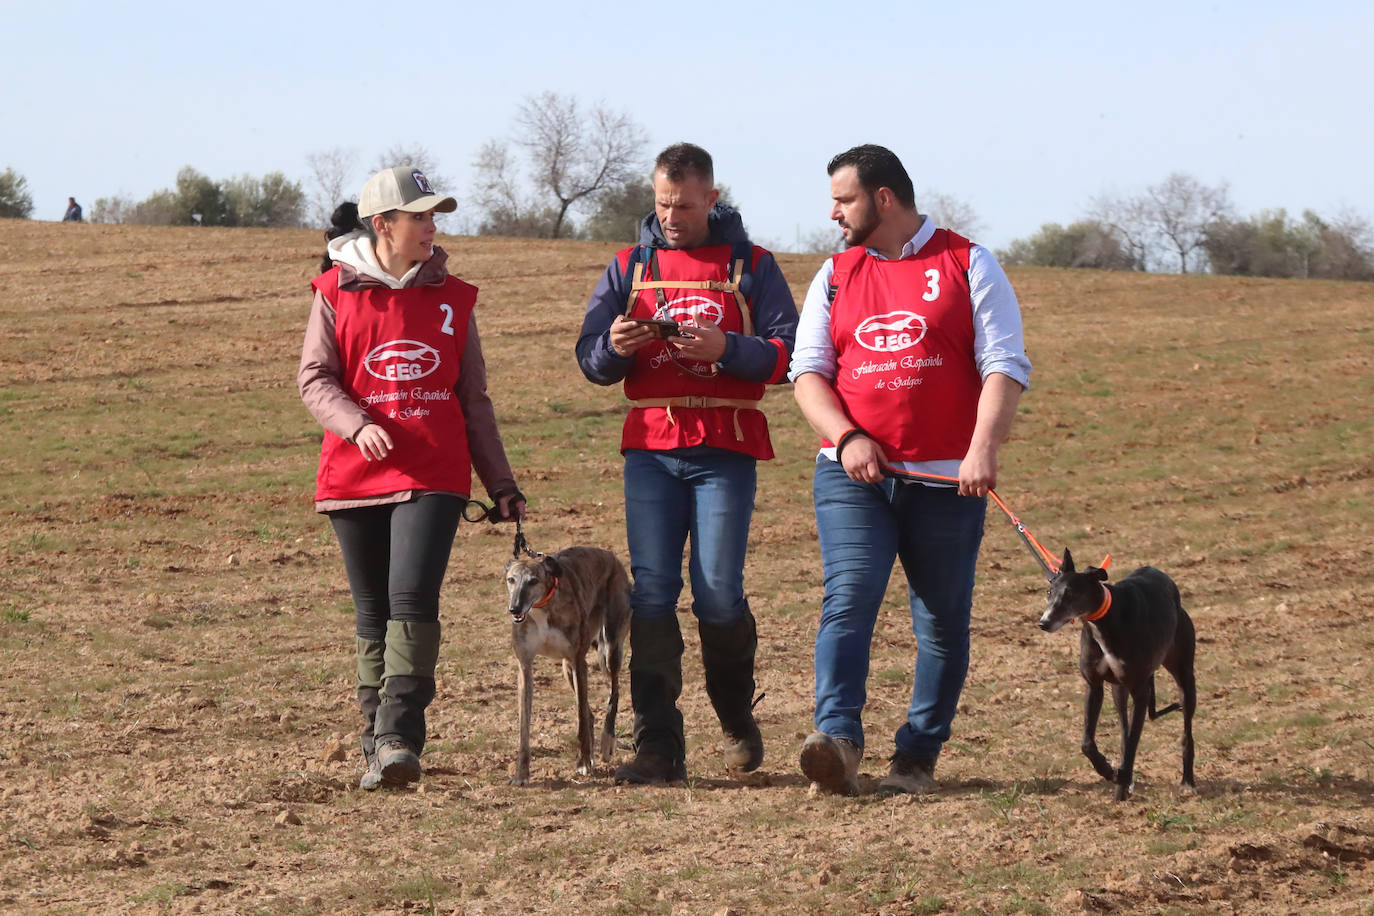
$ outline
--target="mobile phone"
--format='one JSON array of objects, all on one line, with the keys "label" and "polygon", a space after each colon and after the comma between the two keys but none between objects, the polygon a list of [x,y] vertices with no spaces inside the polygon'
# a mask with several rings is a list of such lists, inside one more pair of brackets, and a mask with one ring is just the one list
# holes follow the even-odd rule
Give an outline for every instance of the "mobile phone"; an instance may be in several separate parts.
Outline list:
[{"label": "mobile phone", "polygon": [[662,338],[690,336],[681,330],[680,325],[672,320],[660,319],[629,318],[627,320],[638,325],[654,329],[657,337]]}]

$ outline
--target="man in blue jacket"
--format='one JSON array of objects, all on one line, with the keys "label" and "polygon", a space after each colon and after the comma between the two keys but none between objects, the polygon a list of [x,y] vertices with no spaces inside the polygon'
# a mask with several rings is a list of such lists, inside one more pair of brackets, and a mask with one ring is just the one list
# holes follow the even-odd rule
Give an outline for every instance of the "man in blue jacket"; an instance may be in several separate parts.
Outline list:
[{"label": "man in blue jacket", "polygon": [[658,154],[653,172],[655,208],[642,222],[640,243],[617,253],[592,294],[576,348],[579,365],[589,381],[602,385],[622,383],[632,404],[622,434],[627,533],[633,577],[630,674],[636,757],[616,770],[615,782],[639,784],[685,780],[685,742],[680,711],[682,637],[676,615],[684,550],[690,537],[689,569],[707,691],[725,736],[725,763],[731,770],[752,771],[763,762],[763,741],[752,712],[757,631],[744,591],[743,573],[756,484],[756,460],[773,458],[766,418],[759,407],[766,385],[784,382],[798,319],[793,297],[771,253],[750,243],[737,211],[718,204],[711,157],[700,147],[680,142]]}]

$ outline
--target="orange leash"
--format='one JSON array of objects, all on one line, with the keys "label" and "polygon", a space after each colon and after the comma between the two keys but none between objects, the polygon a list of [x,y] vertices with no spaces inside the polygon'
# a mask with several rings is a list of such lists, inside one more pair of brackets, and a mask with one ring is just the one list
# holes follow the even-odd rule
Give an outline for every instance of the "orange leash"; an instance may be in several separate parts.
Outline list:
[{"label": "orange leash", "polygon": [[[1041,568],[1047,579],[1053,579],[1060,569],[1059,561],[1044,548],[1024,524],[995,491],[989,489],[988,493],[1006,516]],[[888,467],[884,469],[884,474],[900,480],[958,485],[958,478],[941,475],[919,473],[903,471]],[[1106,569],[1110,562],[1109,554],[1103,561],[1101,568]],[[1104,608],[1101,613],[1106,614]]]}]

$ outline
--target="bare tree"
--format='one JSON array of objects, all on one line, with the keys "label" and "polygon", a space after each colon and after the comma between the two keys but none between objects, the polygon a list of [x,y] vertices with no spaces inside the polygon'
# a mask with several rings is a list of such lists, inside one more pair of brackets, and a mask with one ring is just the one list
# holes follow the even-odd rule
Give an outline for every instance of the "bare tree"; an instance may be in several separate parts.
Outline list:
[{"label": "bare tree", "polygon": [[937,226],[950,229],[966,237],[975,239],[985,228],[976,212],[970,204],[952,195],[934,190],[928,190],[919,193],[918,202],[925,213],[931,217]]},{"label": "bare tree", "polygon": [[1103,193],[1092,200],[1089,211],[1089,219],[1106,227],[1114,237],[1118,239],[1127,259],[1140,271],[1148,271],[1152,265],[1155,249],[1152,232],[1141,198],[1121,198]]},{"label": "bare tree", "polygon": [[484,216],[480,231],[486,234],[516,235],[511,229],[525,220],[532,207],[523,194],[517,172],[518,166],[506,142],[498,140],[487,140],[479,150],[473,165],[477,175],[474,197]]},{"label": "bare tree", "polygon": [[[1179,273],[1187,273],[1194,254],[1205,257],[1208,230],[1230,215],[1231,207],[1227,185],[1207,186],[1186,173],[1175,172],[1135,197],[1119,198],[1103,195],[1093,201],[1091,217],[1111,228],[1121,240],[1131,258],[1144,269],[1176,258]],[[1196,270],[1200,265],[1195,258],[1191,263]]]},{"label": "bare tree", "polygon": [[1203,246],[1209,226],[1228,215],[1230,211],[1228,188],[1225,183],[1210,188],[1189,175],[1176,171],[1170,174],[1161,183],[1146,188],[1143,199],[1145,214],[1159,235],[1178,258],[1180,273],[1188,273],[1189,257],[1196,252],[1205,252]]},{"label": "bare tree", "polygon": [[483,146],[475,162],[478,201],[485,210],[483,225],[524,226],[526,231],[547,222],[546,234],[554,239],[568,234],[570,210],[590,205],[601,193],[621,187],[640,173],[646,137],[641,127],[626,113],[613,111],[600,104],[585,112],[574,97],[548,91],[525,98],[516,114],[514,144],[526,153],[534,194],[526,198],[519,183],[515,158],[508,143],[494,139]]},{"label": "bare tree", "polygon": [[306,159],[310,172],[311,187],[310,192],[311,212],[310,217],[317,225],[328,226],[333,211],[339,203],[356,195],[357,148],[334,147],[328,150],[308,154]]}]

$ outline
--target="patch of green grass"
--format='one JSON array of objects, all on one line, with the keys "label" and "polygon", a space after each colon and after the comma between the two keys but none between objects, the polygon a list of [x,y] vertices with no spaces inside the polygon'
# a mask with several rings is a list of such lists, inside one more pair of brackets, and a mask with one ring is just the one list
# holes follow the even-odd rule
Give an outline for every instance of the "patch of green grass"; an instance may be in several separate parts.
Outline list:
[{"label": "patch of green grass", "polygon": [[449,883],[435,877],[426,871],[417,876],[405,879],[393,885],[392,892],[397,899],[422,901],[425,905],[421,912],[431,914],[437,913],[437,896],[451,892]]},{"label": "patch of green grass", "polygon": [[55,545],[54,539],[50,536],[34,532],[20,537],[11,542],[11,549],[19,553],[27,553],[47,551],[53,549]]},{"label": "patch of green grass", "polygon": [[1330,724],[1330,720],[1321,714],[1310,712],[1303,712],[1284,719],[1280,722],[1280,727],[1292,727],[1300,729],[1317,729]]},{"label": "patch of green grass", "polygon": [[[1013,783],[1006,789],[999,792],[990,792],[985,790],[979,793],[981,800],[1006,821],[1010,822],[1013,812],[1027,794],[1026,787],[1018,781]],[[1035,806],[1040,807],[1038,802],[1034,802]]]},{"label": "patch of green grass", "polygon": [[162,882],[131,898],[133,902],[139,903],[158,904],[169,907],[176,898],[194,894],[196,889],[189,885],[178,882]]},{"label": "patch of green grass", "polygon": [[24,623],[30,621],[30,613],[27,609],[19,609],[15,602],[7,602],[0,614],[6,622],[11,622]]},{"label": "patch of green grass", "polygon": [[1159,856],[1171,855],[1195,847],[1196,839],[1185,834],[1167,834],[1167,835],[1151,837],[1146,843],[1146,850],[1149,854]]},{"label": "patch of green grass", "polygon": [[910,681],[911,675],[910,670],[898,667],[889,667],[876,671],[873,675],[874,679],[879,683],[892,685],[898,685],[906,683]]}]

